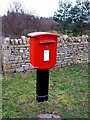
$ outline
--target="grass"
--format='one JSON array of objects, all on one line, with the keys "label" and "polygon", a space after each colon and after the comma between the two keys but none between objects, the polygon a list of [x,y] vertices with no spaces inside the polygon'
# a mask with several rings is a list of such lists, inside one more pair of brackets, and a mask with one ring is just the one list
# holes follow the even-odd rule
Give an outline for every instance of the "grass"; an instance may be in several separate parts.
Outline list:
[{"label": "grass", "polygon": [[35,72],[26,74],[18,74],[7,77],[7,79],[3,80],[3,110],[3,118],[36,118],[38,114],[43,113],[52,113],[60,115],[63,118],[88,118],[88,74],[88,65],[86,64],[77,64],[79,65],[74,65],[66,67],[67,68],[57,69],[52,69],[50,70],[49,89],[49,100],[47,101],[38,103],[35,99],[36,89],[36,76]]},{"label": "grass", "polygon": [[[2,75],[1,62],[1,57],[0,59],[0,120],[2,117]],[[0,52],[0,54],[1,54],[1,53]]]}]

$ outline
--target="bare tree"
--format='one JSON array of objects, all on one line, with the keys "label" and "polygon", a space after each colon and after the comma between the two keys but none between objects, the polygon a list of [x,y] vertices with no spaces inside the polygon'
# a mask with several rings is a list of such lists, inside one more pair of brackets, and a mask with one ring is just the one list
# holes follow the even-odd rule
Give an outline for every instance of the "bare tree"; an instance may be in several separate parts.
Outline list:
[{"label": "bare tree", "polygon": [[9,11],[11,12],[20,13],[24,12],[24,10],[23,6],[19,1],[13,0],[12,4],[9,5]]},{"label": "bare tree", "polygon": [[22,3],[17,2],[13,2],[13,6],[10,5],[10,9],[7,11],[7,15],[4,15],[2,19],[3,19],[3,35],[5,36],[16,37],[20,37],[21,35],[25,35],[29,33],[29,32],[40,31],[52,31],[50,30],[54,27],[52,27],[54,24],[55,23],[51,21],[55,21],[54,20],[50,18],[51,19],[47,18],[41,18],[37,16],[33,16],[35,15],[25,13],[21,4]]}]

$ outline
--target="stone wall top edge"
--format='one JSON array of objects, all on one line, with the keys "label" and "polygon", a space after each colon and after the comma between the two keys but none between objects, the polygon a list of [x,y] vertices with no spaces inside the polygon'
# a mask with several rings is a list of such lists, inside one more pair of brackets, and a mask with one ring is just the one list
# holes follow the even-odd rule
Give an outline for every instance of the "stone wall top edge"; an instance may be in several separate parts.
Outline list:
[{"label": "stone wall top edge", "polygon": [[[69,45],[72,44],[70,45],[75,44],[87,44],[88,42],[88,37],[83,36],[85,37],[70,37],[63,35],[62,37],[61,35],[58,39],[58,44],[62,45],[65,44]],[[24,37],[26,36],[21,36],[21,38],[19,39],[12,39],[8,37],[4,38],[3,43],[4,44],[7,46],[11,45],[14,46],[16,45],[17,46],[23,45],[28,46],[29,44],[30,38]]]}]

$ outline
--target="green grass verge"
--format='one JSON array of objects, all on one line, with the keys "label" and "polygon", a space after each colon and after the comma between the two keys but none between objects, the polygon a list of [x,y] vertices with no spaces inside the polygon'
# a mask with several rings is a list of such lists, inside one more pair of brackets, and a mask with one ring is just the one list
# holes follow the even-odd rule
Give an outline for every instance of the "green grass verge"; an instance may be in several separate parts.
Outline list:
[{"label": "green grass verge", "polygon": [[3,85],[3,118],[36,118],[38,114],[43,113],[54,113],[60,115],[61,115],[62,118],[88,118],[88,74],[88,65],[86,64],[77,64],[79,65],[74,65],[66,67],[67,68],[57,69],[52,69],[50,70],[49,89],[49,100],[46,102],[42,102],[38,103],[35,99],[36,89],[36,76],[35,72],[26,74],[22,74],[14,75],[7,77],[7,79],[3,80],[2,87]]}]

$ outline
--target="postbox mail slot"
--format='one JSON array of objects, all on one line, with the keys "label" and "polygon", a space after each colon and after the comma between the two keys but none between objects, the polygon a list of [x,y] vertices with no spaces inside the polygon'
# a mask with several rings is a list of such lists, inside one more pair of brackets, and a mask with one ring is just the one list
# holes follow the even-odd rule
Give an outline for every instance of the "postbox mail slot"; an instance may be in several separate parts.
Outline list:
[{"label": "postbox mail slot", "polygon": [[54,44],[56,42],[54,41],[41,41],[40,44]]}]

